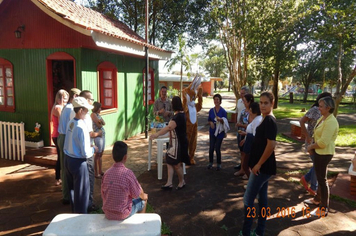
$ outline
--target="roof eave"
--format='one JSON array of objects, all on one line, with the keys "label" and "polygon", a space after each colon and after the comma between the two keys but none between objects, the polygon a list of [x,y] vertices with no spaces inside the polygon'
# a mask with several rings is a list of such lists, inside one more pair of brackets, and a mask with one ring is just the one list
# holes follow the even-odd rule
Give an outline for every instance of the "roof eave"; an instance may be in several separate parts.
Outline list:
[{"label": "roof eave", "polygon": [[[95,31],[91,31],[91,36],[93,40],[98,47],[100,47],[116,51],[135,55],[140,56],[145,56],[145,44],[141,43],[139,44],[136,42],[132,42],[120,38],[116,38],[112,36],[106,35]],[[157,59],[162,60],[167,60],[171,58],[173,52],[161,50],[158,50],[154,48],[149,48],[149,58]]]}]

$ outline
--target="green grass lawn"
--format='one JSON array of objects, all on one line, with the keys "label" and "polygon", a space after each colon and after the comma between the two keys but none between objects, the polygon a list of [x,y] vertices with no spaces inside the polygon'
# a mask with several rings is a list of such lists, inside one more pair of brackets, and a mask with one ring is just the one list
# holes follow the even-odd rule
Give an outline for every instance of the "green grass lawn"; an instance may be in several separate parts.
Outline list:
[{"label": "green grass lawn", "polygon": [[337,145],[335,146],[346,147],[356,147],[356,125],[342,125],[344,126],[340,126],[338,136],[335,143]]},{"label": "green grass lawn", "polygon": [[[280,100],[278,104],[278,108],[273,111],[274,114],[277,119],[290,118],[301,118],[312,105],[314,103],[310,102],[304,103],[297,101],[292,104],[287,101],[283,100]],[[338,114],[349,114],[356,113],[356,109],[352,105],[348,104],[341,104],[339,107]],[[305,108],[305,112],[301,112],[303,108]]]}]

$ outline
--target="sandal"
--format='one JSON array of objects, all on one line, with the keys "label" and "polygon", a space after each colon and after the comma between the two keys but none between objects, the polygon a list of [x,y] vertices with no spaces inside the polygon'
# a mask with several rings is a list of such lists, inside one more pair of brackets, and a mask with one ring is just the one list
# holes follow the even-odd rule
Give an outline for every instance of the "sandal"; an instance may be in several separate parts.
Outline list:
[{"label": "sandal", "polygon": [[95,178],[100,179],[102,178],[102,175],[99,175],[95,176]]},{"label": "sandal", "polygon": [[249,179],[247,175],[245,173],[241,178],[244,180],[248,180]]},{"label": "sandal", "polygon": [[242,176],[246,173],[239,171],[237,172],[235,172],[234,175],[237,176]]},{"label": "sandal", "polygon": [[304,204],[305,203],[309,205],[314,205],[319,206],[320,202],[315,201],[313,198],[308,199],[304,200]]}]

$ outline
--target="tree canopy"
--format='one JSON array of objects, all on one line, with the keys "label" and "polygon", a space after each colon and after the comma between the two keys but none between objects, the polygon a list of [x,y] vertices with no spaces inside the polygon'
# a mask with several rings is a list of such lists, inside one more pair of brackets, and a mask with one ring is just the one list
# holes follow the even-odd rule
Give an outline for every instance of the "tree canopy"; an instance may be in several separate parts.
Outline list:
[{"label": "tree canopy", "polygon": [[[219,74],[223,65],[227,68],[229,77],[234,93],[238,97],[240,87],[258,80],[262,81],[262,87],[268,90],[269,81],[273,81],[272,90],[276,98],[275,108],[278,104],[278,83],[280,79],[293,77],[294,81],[299,80],[304,85],[306,94],[311,83],[318,82],[323,86],[328,83],[336,88],[335,98],[338,105],[356,74],[356,2],[349,0],[276,0],[270,1],[260,0],[149,0],[149,37],[150,43],[162,48],[179,51],[181,47],[180,36],[184,35],[185,47],[191,47],[197,45],[208,46],[211,39],[219,41],[223,50],[214,51],[211,46],[204,57],[211,60],[204,63],[206,71],[211,75]],[[118,1],[104,0],[91,0],[91,7],[113,18],[124,22],[142,36],[144,32],[145,12],[145,0],[122,0]],[[224,64],[220,63],[223,51]],[[210,54],[215,53],[216,57]]]}]

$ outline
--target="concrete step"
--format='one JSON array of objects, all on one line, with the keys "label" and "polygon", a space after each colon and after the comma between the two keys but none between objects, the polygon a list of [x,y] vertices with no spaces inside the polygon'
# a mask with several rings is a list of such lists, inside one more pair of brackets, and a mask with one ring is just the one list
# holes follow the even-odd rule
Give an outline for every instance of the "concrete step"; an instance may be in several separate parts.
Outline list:
[{"label": "concrete step", "polygon": [[51,167],[55,167],[57,159],[57,155],[56,148],[51,146],[46,146],[48,147],[36,148],[30,148],[26,147],[26,153],[24,159],[25,162],[31,164],[42,166]]}]

